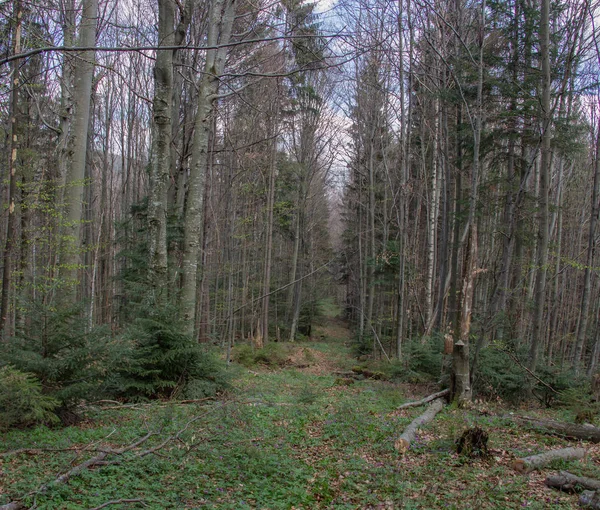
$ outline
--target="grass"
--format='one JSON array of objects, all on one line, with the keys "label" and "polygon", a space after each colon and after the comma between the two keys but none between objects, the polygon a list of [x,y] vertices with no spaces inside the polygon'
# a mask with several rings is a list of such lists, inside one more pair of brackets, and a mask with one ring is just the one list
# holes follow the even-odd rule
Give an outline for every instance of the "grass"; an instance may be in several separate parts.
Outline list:
[{"label": "grass", "polygon": [[[60,429],[39,428],[10,431],[2,436],[3,451],[21,448],[80,448],[55,452],[24,453],[0,457],[0,504],[29,493],[92,455],[94,448],[128,445],[151,430],[161,432],[141,448],[150,448],[181,429],[193,417],[202,416],[156,455],[135,457],[136,450],[123,455],[120,463],[88,470],[64,485],[50,485],[45,493],[25,497],[25,503],[40,509],[90,509],[112,500],[124,498],[144,500],[111,507],[130,508],[217,508],[221,509],[364,508],[576,508],[577,497],[563,494],[543,487],[546,472],[519,476],[510,467],[511,458],[571,444],[566,441],[516,427],[494,416],[507,410],[481,404],[466,412],[448,406],[429,426],[420,431],[416,443],[406,455],[400,457],[392,445],[399,434],[423,409],[396,410],[401,403],[416,396],[406,394],[413,388],[386,381],[361,380],[347,386],[336,384],[335,369],[344,370],[356,363],[349,356],[348,333],[338,321],[322,325],[322,341],[298,345],[288,354],[293,361],[281,368],[271,366],[235,367],[234,389],[225,399],[200,405],[172,405],[161,403],[133,408],[97,410],[89,414],[89,420],[78,426]],[[488,460],[466,461],[455,454],[454,441],[466,427],[478,425],[488,430],[493,456]],[[585,461],[551,466],[600,479],[597,448]]]}]

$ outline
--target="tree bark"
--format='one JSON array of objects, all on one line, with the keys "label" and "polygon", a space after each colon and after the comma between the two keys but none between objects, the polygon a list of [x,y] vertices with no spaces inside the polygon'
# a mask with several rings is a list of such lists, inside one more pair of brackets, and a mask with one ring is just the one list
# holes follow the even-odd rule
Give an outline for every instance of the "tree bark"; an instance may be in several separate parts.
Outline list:
[{"label": "tree bark", "polygon": [[582,360],[582,354],[586,337],[589,312],[590,307],[591,283],[594,270],[593,266],[596,246],[595,234],[599,208],[598,198],[600,183],[600,122],[597,129],[596,146],[596,153],[594,171],[592,192],[591,211],[589,226],[588,242],[585,271],[584,276],[584,283],[576,339],[576,344],[573,365],[575,372],[579,373]]},{"label": "tree bark", "polygon": [[[74,303],[77,295],[78,272],[80,263],[81,247],[80,233],[83,208],[84,183],[87,153],[88,135],[95,53],[92,49],[81,53],[73,72],[73,99],[72,103],[74,111],[68,148],[70,157],[66,171],[63,203],[65,210],[62,228],[59,273],[59,278],[63,287],[61,294],[69,302]],[[95,47],[98,12],[98,0],[84,0],[77,45],[81,47]]]},{"label": "tree bark", "polygon": [[449,388],[441,391],[428,396],[418,401],[410,402],[401,405],[396,409],[400,410],[414,407],[418,407],[434,400],[447,396],[450,392]]},{"label": "tree bark", "polygon": [[511,420],[544,433],[573,439],[584,440],[596,443],[600,442],[600,428],[589,425],[582,425],[543,419],[532,418],[523,416],[506,416]]},{"label": "tree bark", "polygon": [[[148,204],[149,273],[149,280],[155,291],[156,298],[160,300],[167,283],[168,270],[167,255],[167,211],[168,189],[171,161],[172,110],[173,87],[173,50],[159,50],[156,53],[154,72],[153,129],[149,183],[150,189]],[[174,28],[175,6],[173,0],[158,0],[158,46],[174,46]]]},{"label": "tree bark", "polygon": [[[3,252],[2,294],[0,304],[0,340],[5,340],[5,329],[9,308],[9,298],[14,246],[16,238],[16,213],[15,196],[17,191],[16,174],[18,143],[18,112],[19,90],[19,61],[15,60],[11,65],[10,126],[10,148],[8,162],[9,177],[8,196],[8,214],[5,246]],[[21,50],[22,6],[20,1],[15,1],[13,8],[15,19],[15,24],[13,36],[13,54],[18,54]]]},{"label": "tree bark", "polygon": [[550,100],[551,78],[549,54],[550,37],[549,32],[549,14],[550,4],[549,0],[541,0],[540,37],[540,46],[542,65],[542,96],[541,100],[542,116],[542,134],[539,191],[538,238],[536,265],[537,275],[535,283],[535,300],[532,319],[533,327],[529,358],[531,370],[535,372],[538,360],[539,346],[543,339],[545,294],[547,274],[549,231],[548,233],[550,171],[551,161],[551,120],[552,116]]},{"label": "tree bark", "polygon": [[575,460],[582,459],[585,455],[586,452],[584,448],[574,448],[570,447],[567,448],[545,452],[540,454],[518,459],[513,462],[513,468],[517,471],[524,474],[529,473],[535,470],[540,469],[546,466],[554,460]]},{"label": "tree bark", "polygon": [[186,324],[186,333],[193,335],[196,327],[196,305],[198,262],[201,242],[204,176],[209,160],[209,137],[220,78],[223,71],[227,49],[224,45],[229,42],[235,15],[236,0],[215,0],[210,7],[207,46],[222,45],[217,49],[207,49],[204,71],[199,85],[198,108],[196,116],[193,149],[190,168],[188,194],[184,217],[184,247],[182,267],[183,279],[181,294],[181,314]]},{"label": "tree bark", "polygon": [[558,489],[562,491],[571,493],[578,492],[585,489],[590,490],[600,490],[600,480],[575,475],[565,471],[562,471],[557,474],[548,476],[545,481],[546,486]]},{"label": "tree bark", "polygon": [[406,452],[410,447],[410,445],[415,439],[417,431],[420,427],[432,421],[435,417],[443,408],[445,404],[444,398],[433,401],[433,402],[424,413],[412,421],[395,443],[395,449],[401,453]]}]

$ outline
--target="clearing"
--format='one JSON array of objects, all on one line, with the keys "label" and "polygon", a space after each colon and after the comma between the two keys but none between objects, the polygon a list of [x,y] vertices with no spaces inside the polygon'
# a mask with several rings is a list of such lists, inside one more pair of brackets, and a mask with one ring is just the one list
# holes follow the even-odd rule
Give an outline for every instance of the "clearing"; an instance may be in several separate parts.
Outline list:
[{"label": "clearing", "polygon": [[[339,319],[331,318],[315,332],[312,342],[275,346],[264,358],[272,364],[245,367],[232,363],[232,389],[226,397],[213,401],[179,403],[161,402],[133,405],[104,402],[87,411],[87,420],[76,426],[59,429],[41,427],[4,433],[0,458],[0,505],[21,497],[25,508],[51,509],[146,508],[292,509],[307,508],[577,508],[578,497],[544,487],[544,478],[560,469],[600,479],[600,447],[584,442],[574,442],[532,431],[500,417],[510,411],[498,403],[477,403],[468,412],[447,405],[433,422],[421,429],[409,451],[401,456],[393,445],[408,424],[426,409],[422,406],[398,411],[399,404],[436,392],[437,388],[369,379],[355,380],[340,376],[358,363],[350,354],[350,333]],[[568,446],[584,446],[588,452],[582,461],[557,461],[544,471],[521,475],[511,467],[513,459]],[[466,428],[480,426],[488,432],[491,458],[469,460],[456,454],[455,442]],[[71,474],[67,483],[56,483],[57,477],[92,457],[94,466]],[[528,415],[566,419],[567,414],[530,409]]]}]

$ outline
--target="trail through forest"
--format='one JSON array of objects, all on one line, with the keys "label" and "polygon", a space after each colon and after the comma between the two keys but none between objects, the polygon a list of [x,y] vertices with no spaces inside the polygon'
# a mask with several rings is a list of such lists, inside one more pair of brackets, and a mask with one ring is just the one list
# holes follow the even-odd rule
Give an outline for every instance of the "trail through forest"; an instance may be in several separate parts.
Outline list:
[{"label": "trail through forest", "polygon": [[[358,361],[352,354],[352,332],[341,319],[329,316],[313,332],[311,339],[301,343],[271,344],[259,351],[243,345],[234,347],[230,391],[216,400],[141,403],[98,402],[86,408],[85,421],[73,427],[13,430],[3,435],[3,452],[0,456],[0,504],[18,500],[23,508],[70,509],[107,508],[160,508],[285,509],[314,508],[577,508],[577,497],[544,486],[545,477],[562,469],[578,475],[600,479],[600,447],[584,442],[575,442],[535,432],[502,417],[509,411],[501,402],[479,402],[466,411],[446,406],[431,423],[420,428],[408,451],[401,455],[393,445],[407,425],[424,411],[425,406],[399,409],[401,404],[434,392],[438,387],[394,382],[393,375],[384,362]],[[581,446],[587,450],[583,460],[553,462],[549,467],[525,475],[513,470],[513,461],[517,458],[569,446]],[[457,454],[455,442],[465,429],[479,425],[489,436],[490,458],[468,458]],[[521,409],[517,412],[548,418],[548,412]],[[553,417],[566,420],[568,415],[554,412]],[[89,469],[76,469],[88,460]]]}]

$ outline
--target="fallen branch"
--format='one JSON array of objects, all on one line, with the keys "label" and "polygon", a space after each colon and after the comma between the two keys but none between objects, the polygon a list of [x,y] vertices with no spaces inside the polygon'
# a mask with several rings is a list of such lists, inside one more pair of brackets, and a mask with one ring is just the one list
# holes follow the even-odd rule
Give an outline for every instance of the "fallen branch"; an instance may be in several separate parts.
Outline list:
[{"label": "fallen branch", "polygon": [[417,430],[422,426],[432,421],[435,417],[443,408],[445,404],[444,399],[437,399],[431,404],[425,412],[413,420],[405,430],[398,440],[395,443],[395,449],[401,453],[406,452],[409,448],[411,443],[415,440]]},{"label": "fallen branch", "polygon": [[582,425],[551,420],[533,418],[522,416],[515,416],[509,415],[507,418],[521,424],[535,429],[547,434],[555,435],[567,438],[582,440],[587,440],[596,443],[600,442],[600,428],[587,424]]},{"label": "fallen branch", "polygon": [[410,402],[401,405],[396,409],[400,410],[414,407],[418,407],[425,404],[442,397],[448,396],[450,392],[449,388],[441,391],[428,396],[418,401]]},{"label": "fallen branch", "polygon": [[596,510],[600,510],[600,491],[596,490],[597,491],[585,491],[580,495],[579,504],[584,508]]},{"label": "fallen branch", "polygon": [[548,476],[545,481],[546,486],[570,493],[579,492],[585,489],[588,490],[600,490],[600,480],[575,475],[565,471],[562,471],[557,474]]},{"label": "fallen branch", "polygon": [[569,447],[564,449],[554,450],[531,456],[523,458],[517,459],[513,462],[512,467],[517,471],[521,473],[529,473],[535,470],[540,469],[546,466],[554,460],[575,460],[583,458],[585,455],[585,449]]}]

